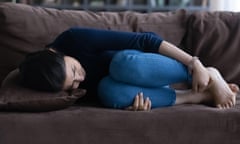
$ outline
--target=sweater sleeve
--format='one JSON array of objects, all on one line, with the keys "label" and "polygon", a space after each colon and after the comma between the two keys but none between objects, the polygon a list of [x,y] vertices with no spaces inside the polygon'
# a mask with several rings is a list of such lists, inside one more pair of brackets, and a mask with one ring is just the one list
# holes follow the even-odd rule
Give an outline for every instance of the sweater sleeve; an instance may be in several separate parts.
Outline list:
[{"label": "sweater sleeve", "polygon": [[142,33],[132,32],[114,31],[110,30],[101,30],[97,29],[81,28],[78,27],[69,29],[71,36],[67,36],[72,38],[77,48],[87,52],[94,53],[102,52],[110,50],[119,50],[130,49],[134,49],[147,52],[158,52],[159,47],[162,41],[161,37],[151,32],[146,32]]},{"label": "sweater sleeve", "polygon": [[46,46],[48,48],[52,48],[57,50],[57,51],[65,53],[66,52],[66,48],[72,47],[74,44],[72,36],[70,31],[69,30],[65,30],[67,31],[62,32],[54,41]]}]

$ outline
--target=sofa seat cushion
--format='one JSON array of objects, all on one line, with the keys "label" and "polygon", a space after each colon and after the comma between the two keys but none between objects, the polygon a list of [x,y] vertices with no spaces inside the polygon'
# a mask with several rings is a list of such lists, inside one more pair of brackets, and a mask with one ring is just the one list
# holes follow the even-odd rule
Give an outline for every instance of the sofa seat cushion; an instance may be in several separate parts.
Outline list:
[{"label": "sofa seat cushion", "polygon": [[68,143],[75,144],[160,144],[188,144],[192,143],[197,144],[239,144],[240,122],[240,115],[239,111],[240,107],[239,94],[236,107],[226,110],[222,110],[201,105],[195,105],[189,104],[156,109],[150,111],[142,112],[128,111],[102,108],[97,106],[73,106],[63,110],[41,113],[8,113],[0,112],[0,128],[1,137],[0,142],[4,144],[23,143],[28,143],[41,144],[45,143],[58,144],[64,144]]}]

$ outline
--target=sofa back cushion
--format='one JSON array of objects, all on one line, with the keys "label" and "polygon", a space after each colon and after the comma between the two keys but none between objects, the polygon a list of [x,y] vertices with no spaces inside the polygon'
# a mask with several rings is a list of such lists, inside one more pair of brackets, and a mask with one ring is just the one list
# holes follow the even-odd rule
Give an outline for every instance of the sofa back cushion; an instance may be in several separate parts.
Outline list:
[{"label": "sofa back cushion", "polygon": [[0,3],[0,79],[0,83],[9,72],[17,67],[27,53],[43,49],[48,44],[54,40],[58,34],[73,26],[90,27],[102,29],[109,29],[127,31],[151,31],[160,35],[165,39],[177,45],[179,45],[185,33],[185,26],[187,17],[187,13],[183,10],[175,12],[161,13],[159,12],[148,14],[133,12],[96,12],[84,11],[62,10],[47,8],[34,7],[22,4],[4,3]]},{"label": "sofa back cushion", "polygon": [[199,12],[193,14],[189,19],[188,27],[188,31],[185,43],[185,49],[193,55],[198,56],[203,63],[207,66],[213,66],[219,69],[222,74],[227,81],[236,83],[240,85],[240,24],[240,13],[226,12]]}]

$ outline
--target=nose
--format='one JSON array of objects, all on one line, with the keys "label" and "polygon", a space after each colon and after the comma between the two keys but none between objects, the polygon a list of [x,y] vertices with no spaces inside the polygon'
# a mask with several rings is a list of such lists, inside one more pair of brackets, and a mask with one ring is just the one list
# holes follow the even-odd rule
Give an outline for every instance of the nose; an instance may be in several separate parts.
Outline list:
[{"label": "nose", "polygon": [[85,80],[83,79],[86,78],[82,75],[77,74],[75,77],[75,79],[74,79],[72,88],[74,89],[78,88],[81,82]]},{"label": "nose", "polygon": [[75,80],[76,81],[80,82],[84,81],[85,77],[84,75],[78,74],[77,73]]}]

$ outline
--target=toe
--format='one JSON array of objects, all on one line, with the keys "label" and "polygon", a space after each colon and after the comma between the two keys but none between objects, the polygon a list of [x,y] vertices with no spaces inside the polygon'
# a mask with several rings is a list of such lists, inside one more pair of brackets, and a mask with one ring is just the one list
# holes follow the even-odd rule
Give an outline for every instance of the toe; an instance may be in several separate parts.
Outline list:
[{"label": "toe", "polygon": [[217,108],[222,109],[222,107],[220,103],[219,105],[218,103]]},{"label": "toe", "polygon": [[222,105],[223,109],[228,109],[228,104],[226,103]]},{"label": "toe", "polygon": [[236,99],[234,97],[231,101],[231,102],[233,105],[234,107],[236,104]]},{"label": "toe", "polygon": [[229,107],[228,103],[225,104],[225,109],[228,109]]},{"label": "toe", "polygon": [[228,109],[232,107],[231,104],[231,102],[229,102],[228,101],[227,106]]},{"label": "toe", "polygon": [[227,109],[231,108],[230,107],[229,103],[227,103],[225,104],[226,108]]},{"label": "toe", "polygon": [[222,105],[223,109],[226,109],[227,108],[226,104],[224,104]]},{"label": "toe", "polygon": [[229,102],[230,107],[233,107],[234,105],[232,101]]}]

